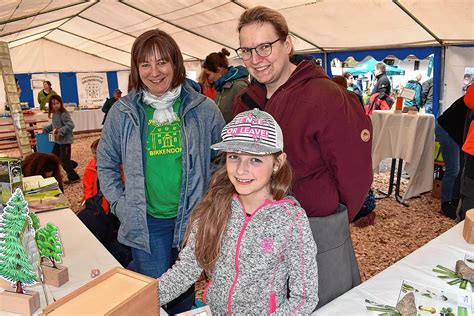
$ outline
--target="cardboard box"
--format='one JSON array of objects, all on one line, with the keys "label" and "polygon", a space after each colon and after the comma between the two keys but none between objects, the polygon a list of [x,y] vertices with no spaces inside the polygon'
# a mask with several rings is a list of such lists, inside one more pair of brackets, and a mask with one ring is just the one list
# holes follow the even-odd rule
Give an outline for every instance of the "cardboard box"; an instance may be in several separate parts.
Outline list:
[{"label": "cardboard box", "polygon": [[437,199],[441,199],[441,193],[442,181],[438,179],[434,179],[433,182],[432,197]]},{"label": "cardboard box", "polygon": [[42,315],[111,315],[115,316],[120,315],[160,315],[160,309],[158,291],[158,280],[121,268],[117,267],[96,278],[64,297],[44,308]]},{"label": "cardboard box", "polygon": [[14,191],[18,188],[22,188],[22,176],[21,159],[17,158],[4,158],[0,157],[0,189],[1,191],[0,202],[5,205],[8,201]]}]

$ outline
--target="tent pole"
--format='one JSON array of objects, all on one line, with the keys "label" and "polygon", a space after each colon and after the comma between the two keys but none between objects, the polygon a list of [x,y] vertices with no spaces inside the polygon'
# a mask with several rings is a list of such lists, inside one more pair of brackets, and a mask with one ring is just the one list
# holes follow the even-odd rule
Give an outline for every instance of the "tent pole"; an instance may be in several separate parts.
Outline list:
[{"label": "tent pole", "polygon": [[443,45],[443,41],[435,34],[425,25],[417,18],[406,8],[401,4],[400,4],[399,0],[392,0],[395,5],[396,5],[414,21],[420,26],[427,32],[441,45]]},{"label": "tent pole", "polygon": [[189,29],[187,29],[179,25],[163,19],[155,15],[145,11],[140,8],[137,7],[123,1],[124,0],[119,0],[118,2],[129,7],[147,15],[155,18],[160,21],[164,22],[173,26],[181,30],[207,40],[214,43],[218,44],[222,46],[230,49],[234,52],[235,48],[231,47],[226,44],[219,42]]}]

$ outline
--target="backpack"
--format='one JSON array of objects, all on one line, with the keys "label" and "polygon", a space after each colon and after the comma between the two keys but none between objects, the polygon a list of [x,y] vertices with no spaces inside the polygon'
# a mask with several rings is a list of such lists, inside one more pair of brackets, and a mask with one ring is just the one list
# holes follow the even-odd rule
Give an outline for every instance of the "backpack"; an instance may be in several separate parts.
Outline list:
[{"label": "backpack", "polygon": [[405,88],[410,89],[415,91],[415,96],[411,99],[405,99],[404,101],[404,105],[405,107],[416,106],[418,110],[419,110],[422,105],[421,98],[422,87],[420,83],[418,81],[414,80],[409,80],[405,86]]},{"label": "backpack", "polygon": [[[393,105],[393,100],[389,97],[387,95],[386,99],[379,99],[378,97],[380,93],[378,92],[373,94],[372,94],[368,102],[369,103],[364,106],[365,107],[365,111],[367,115],[371,115],[374,110],[390,110],[391,106],[390,101]],[[389,102],[386,101],[388,100]]]}]

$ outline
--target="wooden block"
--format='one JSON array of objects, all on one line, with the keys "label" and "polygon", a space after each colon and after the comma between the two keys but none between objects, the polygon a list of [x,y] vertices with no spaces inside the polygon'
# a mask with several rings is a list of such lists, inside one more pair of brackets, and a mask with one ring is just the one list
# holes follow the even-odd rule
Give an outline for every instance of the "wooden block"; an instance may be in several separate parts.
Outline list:
[{"label": "wooden block", "polygon": [[43,271],[44,277],[44,283],[50,285],[57,287],[61,286],[69,281],[68,271],[67,267],[57,265],[57,269],[50,266],[42,264],[41,267]]},{"label": "wooden block", "polygon": [[466,212],[464,224],[463,229],[463,236],[465,240],[469,243],[474,243],[474,209],[471,209]]},{"label": "wooden block", "polygon": [[25,315],[32,315],[36,310],[40,308],[40,297],[38,292],[32,291],[28,291],[27,290],[25,294],[21,294],[9,291],[0,292],[0,311],[5,311],[18,314]]},{"label": "wooden block", "polygon": [[441,195],[442,181],[438,179],[434,179],[433,182],[432,197],[437,199],[441,199]]},{"label": "wooden block", "polygon": [[117,267],[97,277],[71,293],[44,308],[42,315],[47,315],[51,316],[60,315],[108,315],[112,316],[127,315],[160,315],[160,308],[158,294],[158,280],[121,268]]}]

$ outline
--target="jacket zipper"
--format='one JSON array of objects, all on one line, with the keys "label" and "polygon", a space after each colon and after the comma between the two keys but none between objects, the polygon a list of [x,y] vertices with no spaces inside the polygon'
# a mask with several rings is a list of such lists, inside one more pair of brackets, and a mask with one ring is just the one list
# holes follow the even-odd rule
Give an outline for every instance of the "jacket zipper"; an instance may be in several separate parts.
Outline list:
[{"label": "jacket zipper", "polygon": [[250,221],[253,216],[247,216],[245,215],[244,224],[239,233],[239,237],[238,238],[236,247],[235,264],[235,273],[234,280],[229,291],[228,300],[228,311],[229,315],[232,315],[232,298],[233,294],[239,275],[239,258],[241,242],[244,233]]}]

